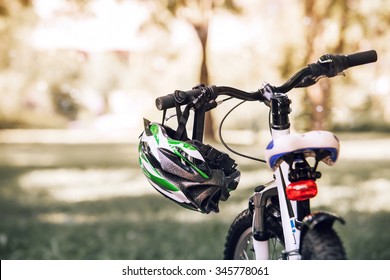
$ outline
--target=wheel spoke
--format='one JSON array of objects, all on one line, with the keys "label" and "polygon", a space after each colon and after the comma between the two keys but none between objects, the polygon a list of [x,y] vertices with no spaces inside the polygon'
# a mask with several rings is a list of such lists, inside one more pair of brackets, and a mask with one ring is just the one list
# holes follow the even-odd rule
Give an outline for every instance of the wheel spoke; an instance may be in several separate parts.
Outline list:
[{"label": "wheel spoke", "polygon": [[[252,230],[252,222],[253,218],[252,214],[248,209],[239,214],[231,226],[228,233],[227,240],[225,246],[224,259],[234,259],[251,260],[255,259],[256,255],[254,251],[253,237]],[[277,234],[281,233],[281,226],[278,222],[274,223],[267,224],[269,232],[271,236],[268,246],[270,252],[262,252],[261,255],[268,255],[270,259],[276,259],[280,258],[284,249],[283,242],[279,239]]]}]

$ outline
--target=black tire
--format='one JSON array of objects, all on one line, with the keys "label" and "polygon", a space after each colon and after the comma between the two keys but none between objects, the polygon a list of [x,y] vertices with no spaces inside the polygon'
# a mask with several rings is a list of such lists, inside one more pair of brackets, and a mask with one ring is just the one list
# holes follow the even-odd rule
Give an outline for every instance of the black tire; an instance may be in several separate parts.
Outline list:
[{"label": "black tire", "polygon": [[302,259],[307,260],[346,260],[346,255],[345,250],[341,241],[339,237],[335,231],[331,226],[327,225],[319,225],[313,229],[308,231],[303,237],[301,242],[302,246],[301,253]]},{"label": "black tire", "polygon": [[[226,239],[224,254],[224,260],[245,259],[255,259],[252,242],[252,225],[253,215],[248,209],[241,212],[235,219],[229,229]],[[270,237],[269,241],[270,257],[273,259],[277,259],[281,258],[281,253],[284,248],[284,241],[282,227],[278,215],[272,215],[275,211],[274,205],[272,205],[267,208],[267,217],[266,224]]]}]

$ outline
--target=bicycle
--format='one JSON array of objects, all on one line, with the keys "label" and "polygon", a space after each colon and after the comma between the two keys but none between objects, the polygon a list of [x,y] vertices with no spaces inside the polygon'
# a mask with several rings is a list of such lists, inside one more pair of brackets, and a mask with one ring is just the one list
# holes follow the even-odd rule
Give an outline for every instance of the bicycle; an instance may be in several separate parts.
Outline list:
[{"label": "bicycle", "polygon": [[[317,169],[320,162],[332,166],[337,162],[339,151],[339,141],[335,135],[328,131],[312,131],[304,133],[290,133],[290,123],[291,101],[287,94],[291,89],[311,86],[324,77],[331,78],[343,73],[348,68],[377,61],[377,54],[374,49],[349,55],[339,55],[325,54],[315,63],[311,63],[297,72],[281,86],[263,85],[259,90],[248,92],[232,87],[199,85],[188,91],[177,90],[173,93],[156,99],[156,108],[163,112],[162,124],[145,121],[145,131],[140,135],[139,160],[142,171],[155,189],[165,196],[184,207],[204,213],[219,212],[218,202],[227,200],[231,192],[237,188],[240,176],[236,163],[229,155],[203,143],[205,113],[230,99],[235,98],[243,101],[226,114],[219,127],[219,135],[222,143],[229,151],[242,155],[229,147],[223,140],[221,132],[224,120],[236,107],[246,101],[259,101],[270,108],[269,125],[272,139],[265,150],[265,160],[245,156],[266,163],[274,177],[269,182],[255,187],[253,196],[249,198],[248,207],[237,216],[231,225],[227,234],[224,252],[224,259],[346,259],[346,253],[341,240],[333,227],[335,222],[345,223],[344,219],[335,214],[323,211],[312,212],[309,201],[319,193],[316,181],[322,175]],[[178,126],[176,130],[164,126],[167,110],[175,107]],[[191,139],[187,135],[186,125],[191,111],[195,112]],[[221,101],[217,101],[218,97],[224,95],[229,96]],[[309,157],[314,159],[314,163],[308,160]]]}]

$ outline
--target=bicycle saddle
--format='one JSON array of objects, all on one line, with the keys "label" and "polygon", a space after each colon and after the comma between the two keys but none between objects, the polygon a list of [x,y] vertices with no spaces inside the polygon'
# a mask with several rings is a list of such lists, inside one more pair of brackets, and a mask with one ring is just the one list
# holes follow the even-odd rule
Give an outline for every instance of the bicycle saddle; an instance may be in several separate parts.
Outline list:
[{"label": "bicycle saddle", "polygon": [[310,131],[310,132],[299,134],[291,134],[285,135],[271,141],[268,145],[265,152],[265,156],[267,164],[272,170],[276,170],[283,161],[289,162],[301,157],[315,157],[318,161],[322,161],[329,165],[334,165],[338,158],[340,144],[336,136],[332,133],[328,131]]}]

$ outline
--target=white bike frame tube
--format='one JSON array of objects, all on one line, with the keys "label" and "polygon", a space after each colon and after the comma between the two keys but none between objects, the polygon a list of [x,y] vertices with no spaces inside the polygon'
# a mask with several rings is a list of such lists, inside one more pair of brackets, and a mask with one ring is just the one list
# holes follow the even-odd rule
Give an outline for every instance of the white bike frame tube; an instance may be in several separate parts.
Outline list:
[{"label": "white bike frame tube", "polygon": [[[300,259],[300,255],[298,254],[300,243],[300,232],[295,226],[295,221],[297,213],[297,203],[294,201],[290,201],[291,203],[292,213],[290,213],[287,204],[287,200],[285,192],[285,187],[290,183],[288,179],[288,175],[289,167],[287,163],[283,162],[278,169],[274,172],[278,193],[282,224],[285,244],[286,253],[293,252],[289,255],[289,259]],[[275,139],[281,136],[290,134],[290,129],[284,130],[272,130],[272,138]]]},{"label": "white bike frame tube", "polygon": [[253,243],[253,247],[255,254],[256,260],[268,260],[269,258],[269,242],[268,240],[264,241],[258,241],[253,238],[255,237],[252,237]]},{"label": "white bike frame tube", "polygon": [[272,139],[276,139],[282,136],[290,134],[290,129],[280,130],[278,130],[272,129]]},{"label": "white bike frame tube", "polygon": [[291,203],[292,213],[289,213],[289,209],[288,209],[285,191],[285,187],[290,183],[286,176],[287,176],[289,167],[287,163],[283,162],[280,167],[276,170],[275,175],[278,192],[279,201],[281,216],[282,225],[284,237],[285,245],[285,249],[287,253],[292,252],[294,253],[290,255],[289,259],[296,258],[300,259],[297,253],[299,251],[300,241],[300,232],[295,226],[295,222],[297,210],[297,205],[296,201],[290,201]]}]

